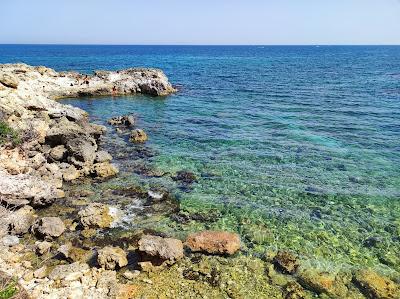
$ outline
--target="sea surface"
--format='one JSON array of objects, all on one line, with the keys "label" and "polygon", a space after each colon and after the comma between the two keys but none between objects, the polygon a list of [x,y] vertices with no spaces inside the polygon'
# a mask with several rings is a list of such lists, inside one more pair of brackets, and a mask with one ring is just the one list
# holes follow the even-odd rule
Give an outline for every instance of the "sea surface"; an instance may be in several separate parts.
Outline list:
[{"label": "sea surface", "polygon": [[[297,252],[304,260],[326,268],[371,267],[384,271],[400,272],[400,47],[392,46],[131,46],[66,46],[0,45],[0,63],[20,62],[51,67],[59,71],[72,70],[88,73],[98,69],[117,70],[136,66],[161,68],[179,90],[176,94],[163,98],[139,96],[68,99],[62,102],[87,110],[93,121],[105,125],[108,117],[133,113],[137,118],[137,126],[145,130],[149,136],[148,144],[139,149],[110,129],[103,144],[116,157],[119,150],[135,153],[132,159],[115,159],[122,171],[121,177],[104,185],[140,183],[150,187],[156,184],[166,187],[179,199],[183,212],[213,216],[205,221],[197,217],[185,224],[167,217],[145,222],[149,226],[180,237],[188,232],[206,228],[231,230],[241,234],[244,251],[261,255],[270,250],[283,249]],[[160,178],[148,177],[135,170],[139,162],[171,175],[180,170],[192,171],[197,177],[197,182],[189,186],[181,186],[167,175]],[[124,229],[142,225],[135,218],[135,211],[125,204]]]}]

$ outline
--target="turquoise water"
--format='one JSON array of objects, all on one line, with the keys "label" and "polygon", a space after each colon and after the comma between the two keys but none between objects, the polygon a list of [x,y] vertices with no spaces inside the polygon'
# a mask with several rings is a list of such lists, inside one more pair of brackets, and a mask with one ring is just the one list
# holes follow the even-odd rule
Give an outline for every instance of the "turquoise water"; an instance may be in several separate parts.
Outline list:
[{"label": "turquoise water", "polygon": [[[93,121],[105,125],[108,117],[131,113],[137,116],[137,126],[144,129],[150,137],[144,148],[132,145],[110,128],[103,145],[113,152],[125,150],[128,156],[115,159],[127,181],[141,182],[147,186],[159,184],[171,189],[181,202],[182,209],[191,212],[216,213],[215,219],[182,224],[167,218],[151,225],[175,234],[202,228],[221,228],[240,232],[246,251],[257,253],[283,248],[298,252],[304,259],[338,267],[369,266],[388,271],[400,271],[400,102],[400,47],[179,47],[125,46],[0,46],[0,63],[21,61],[32,64],[43,64],[59,70],[75,70],[86,72],[96,69],[116,69],[134,66],[158,67],[163,69],[179,90],[177,94],[164,98],[153,98],[141,96],[70,99],[62,102],[77,106],[89,112]],[[135,170],[140,163],[172,174],[183,169],[195,172],[198,182],[184,189],[167,175],[161,178],[150,178]]]}]

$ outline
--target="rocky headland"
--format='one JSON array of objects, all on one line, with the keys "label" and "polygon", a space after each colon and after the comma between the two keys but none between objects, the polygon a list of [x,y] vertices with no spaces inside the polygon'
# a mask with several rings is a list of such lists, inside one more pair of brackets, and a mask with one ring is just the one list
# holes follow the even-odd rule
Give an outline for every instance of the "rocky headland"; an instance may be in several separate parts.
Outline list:
[{"label": "rocky headland", "polygon": [[[97,71],[90,75],[67,72],[58,72],[46,67],[35,67],[22,64],[0,64],[0,279],[4,285],[19,288],[18,298],[255,298],[399,298],[399,278],[382,275],[370,269],[324,270],[289,250],[267,250],[261,255],[248,255],[249,242],[236,233],[213,229],[212,223],[218,215],[186,214],[164,189],[148,189],[130,186],[108,191],[115,197],[142,198],[152,210],[170,214],[170,218],[179,223],[187,223],[195,219],[204,220],[206,228],[190,232],[183,231],[177,239],[163,232],[141,229],[123,233],[115,240],[104,235],[100,243],[92,240],[101,232],[110,230],[117,217],[112,206],[105,203],[86,200],[92,191],[84,189],[70,191],[66,189],[71,182],[78,185],[85,180],[105,180],[119,175],[111,154],[101,148],[101,138],[107,128],[89,122],[87,113],[81,109],[56,102],[58,98],[107,95],[146,94],[152,96],[166,96],[176,91],[161,70],[136,68],[118,71]],[[133,144],[140,146],[147,141],[147,134],[141,129],[135,127],[135,119],[129,115],[111,118],[108,122],[118,132],[125,134]],[[184,187],[197,183],[197,175],[181,169],[170,178]],[[59,211],[56,205],[68,195],[78,208]],[[147,175],[156,177],[166,175],[142,166]],[[48,214],[46,208],[56,207]]]}]

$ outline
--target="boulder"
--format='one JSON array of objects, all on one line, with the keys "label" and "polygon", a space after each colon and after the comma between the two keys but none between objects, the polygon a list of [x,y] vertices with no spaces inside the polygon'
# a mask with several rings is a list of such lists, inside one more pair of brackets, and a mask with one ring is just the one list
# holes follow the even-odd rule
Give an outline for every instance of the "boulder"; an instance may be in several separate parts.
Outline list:
[{"label": "boulder", "polygon": [[69,166],[61,171],[62,173],[62,177],[64,181],[69,182],[75,180],[79,178],[81,174],[80,171],[78,171],[74,165],[69,165]]},{"label": "boulder", "polygon": [[400,291],[399,287],[393,281],[388,278],[381,276],[373,271],[369,269],[362,269],[364,270],[357,271],[354,276],[354,280],[357,285],[365,296],[372,299],[391,299],[400,298]]},{"label": "boulder", "polygon": [[9,224],[9,229],[11,233],[21,235],[19,234],[24,234],[28,232],[31,226],[36,218],[36,216],[32,207],[28,206],[25,206],[9,214],[7,221]]},{"label": "boulder", "polygon": [[130,138],[129,140],[134,143],[142,143],[146,142],[148,138],[146,133],[141,129],[136,129],[131,131]]},{"label": "boulder", "polygon": [[72,243],[67,243],[62,245],[58,248],[58,252],[63,255],[64,258],[69,261],[74,262],[84,262],[89,263],[94,256],[94,252],[90,250],[85,250],[85,249],[73,246]]},{"label": "boulder", "polygon": [[204,231],[189,235],[187,239],[185,244],[191,251],[196,252],[204,252],[212,254],[226,254],[231,255],[237,252],[240,248],[240,239],[239,234],[222,231]]},{"label": "boulder", "polygon": [[145,235],[138,241],[139,247],[139,251],[143,252],[148,256],[157,258],[163,261],[175,261],[181,259],[183,256],[183,245],[181,241],[177,239],[158,237],[160,236]]},{"label": "boulder", "polygon": [[296,257],[292,253],[285,251],[279,251],[276,256],[275,256],[273,261],[275,265],[278,269],[284,273],[290,274],[294,274],[299,266],[299,264]]},{"label": "boulder", "polygon": [[108,124],[115,126],[124,126],[129,127],[134,126],[135,122],[135,120],[134,116],[130,115],[126,115],[122,116],[118,116],[108,119]]},{"label": "boulder", "polygon": [[33,233],[41,237],[46,238],[46,237],[53,238],[58,237],[62,235],[66,228],[62,220],[58,217],[44,217],[39,219],[33,224],[31,229]]},{"label": "boulder", "polygon": [[91,227],[106,228],[110,227],[113,220],[113,218],[110,213],[110,210],[108,206],[100,203],[91,203],[86,207],[78,213],[80,220],[81,224],[85,227]]},{"label": "boulder", "polygon": [[84,136],[76,138],[67,141],[66,147],[71,158],[68,159],[77,166],[89,165],[93,164],[96,156],[97,145],[95,140],[90,137]]},{"label": "boulder", "polygon": [[103,268],[107,270],[113,270],[117,268],[121,268],[127,265],[128,263],[127,256],[125,252],[121,248],[117,247],[108,246],[99,250],[97,260],[99,265]]},{"label": "boulder", "polygon": [[119,172],[118,168],[117,168],[112,164],[108,162],[103,162],[101,163],[97,163],[92,166],[91,170],[91,174],[95,177],[101,178],[105,178],[109,177],[114,176]]}]

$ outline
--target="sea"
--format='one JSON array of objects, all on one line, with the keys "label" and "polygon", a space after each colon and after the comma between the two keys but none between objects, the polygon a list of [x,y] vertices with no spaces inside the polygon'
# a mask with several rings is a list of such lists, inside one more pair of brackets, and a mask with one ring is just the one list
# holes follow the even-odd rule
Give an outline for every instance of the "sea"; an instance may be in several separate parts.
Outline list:
[{"label": "sea", "polygon": [[[400,46],[122,46],[90,45],[0,45],[0,63],[23,63],[48,66],[58,71],[71,70],[90,74],[94,70],[116,70],[134,67],[149,67],[162,69],[179,92],[166,97],[135,96],[64,99],[63,103],[79,107],[89,112],[91,121],[107,126],[109,130],[104,139],[104,147],[116,157],[114,161],[122,170],[119,178],[100,183],[93,189],[110,188],[115,185],[138,184],[150,188],[155,185],[165,187],[179,200],[182,211],[192,220],[181,223],[168,216],[152,218],[135,217],[137,206],[124,203],[124,216],[120,226],[126,230],[146,226],[178,237],[200,229],[222,229],[240,233],[245,252],[261,255],[270,250],[284,249],[294,252],[311,263],[318,263],[327,268],[371,267],[400,274]],[[108,118],[132,113],[137,119],[136,126],[146,131],[150,140],[144,145],[131,145],[125,136],[120,136],[107,123]],[[173,175],[182,169],[196,175],[196,182],[184,186],[173,180]],[[156,176],[140,173],[143,165],[156,169],[165,175]],[[119,160],[118,151],[135,153]],[[118,204],[110,195],[100,199]]]}]

